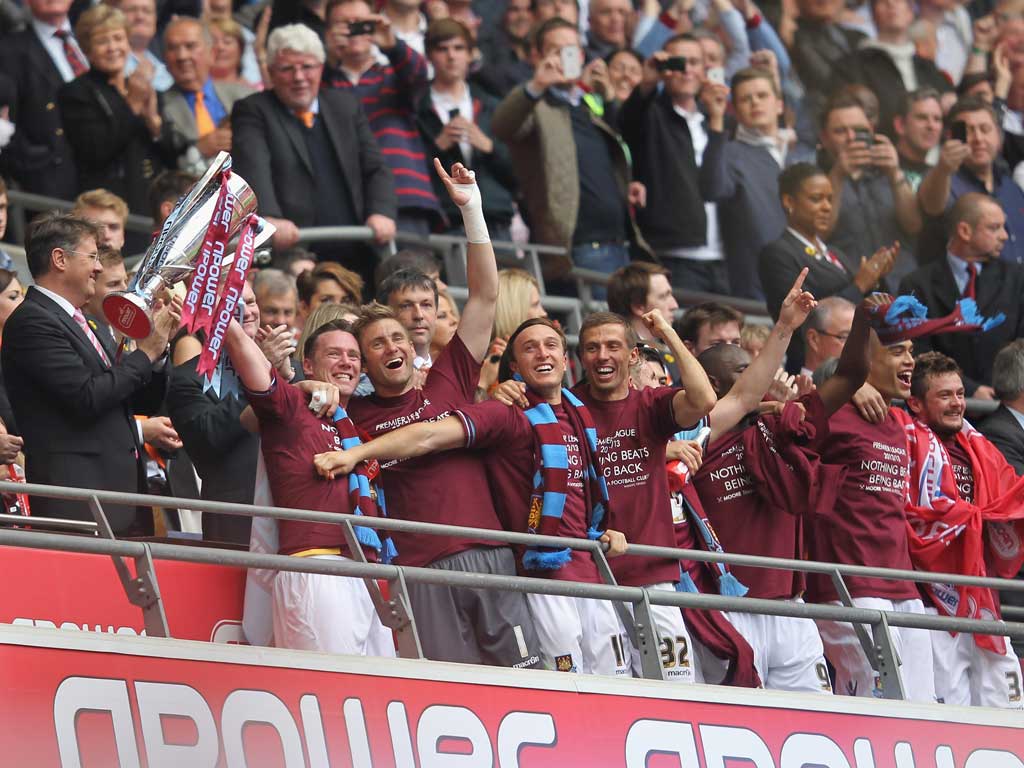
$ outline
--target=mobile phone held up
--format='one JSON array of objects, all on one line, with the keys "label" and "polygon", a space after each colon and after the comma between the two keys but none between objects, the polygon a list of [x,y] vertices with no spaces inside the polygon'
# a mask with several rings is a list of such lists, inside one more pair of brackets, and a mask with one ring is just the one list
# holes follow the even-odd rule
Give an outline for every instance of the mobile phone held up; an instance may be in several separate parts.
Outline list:
[{"label": "mobile phone held up", "polygon": [[864,128],[855,128],[854,133],[855,141],[865,144],[869,148],[874,145],[875,141],[874,134],[870,129]]},{"label": "mobile phone held up", "polygon": [[950,131],[951,133],[951,138],[967,144],[967,126],[965,121],[956,121],[952,123]]},{"label": "mobile phone held up", "polygon": [[706,76],[708,81],[717,85],[726,85],[725,70],[721,67],[712,67],[707,69]]},{"label": "mobile phone held up", "polygon": [[448,114],[449,120],[459,117],[460,113],[460,109],[456,107],[449,109]]},{"label": "mobile phone held up", "polygon": [[687,61],[685,57],[681,56],[673,56],[661,60],[657,60],[656,66],[659,71],[667,71],[686,72],[687,68]]},{"label": "mobile phone held up", "polygon": [[560,49],[560,61],[564,77],[570,81],[578,80],[582,74],[582,54],[581,49],[577,46],[567,46]]},{"label": "mobile phone held up", "polygon": [[375,33],[376,22],[372,20],[365,20],[361,21],[354,21],[349,24],[348,36],[351,37],[362,35],[371,35]]}]

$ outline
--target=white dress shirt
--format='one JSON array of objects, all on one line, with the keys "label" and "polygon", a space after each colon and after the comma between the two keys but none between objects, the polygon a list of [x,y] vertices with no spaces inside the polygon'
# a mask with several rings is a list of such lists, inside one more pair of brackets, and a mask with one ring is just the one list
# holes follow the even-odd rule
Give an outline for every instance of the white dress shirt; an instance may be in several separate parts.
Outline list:
[{"label": "white dress shirt", "polygon": [[41,21],[33,17],[31,23],[33,29],[65,82],[69,82],[75,79],[74,72],[64,52],[64,41],[54,36],[57,31],[62,30],[68,33],[68,39],[78,52],[83,62],[87,60],[74,38],[69,22],[66,18],[61,26],[57,27]]}]

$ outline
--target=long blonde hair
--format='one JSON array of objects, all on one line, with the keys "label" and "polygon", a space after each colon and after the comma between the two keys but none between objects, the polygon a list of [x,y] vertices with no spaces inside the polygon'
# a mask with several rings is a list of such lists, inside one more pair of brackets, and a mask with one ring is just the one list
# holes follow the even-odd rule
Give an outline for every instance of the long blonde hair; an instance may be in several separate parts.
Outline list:
[{"label": "long blonde hair", "polygon": [[492,337],[500,337],[508,339],[527,317],[531,302],[531,289],[540,289],[536,278],[522,269],[511,268],[498,271],[498,296],[496,306],[494,326]]}]

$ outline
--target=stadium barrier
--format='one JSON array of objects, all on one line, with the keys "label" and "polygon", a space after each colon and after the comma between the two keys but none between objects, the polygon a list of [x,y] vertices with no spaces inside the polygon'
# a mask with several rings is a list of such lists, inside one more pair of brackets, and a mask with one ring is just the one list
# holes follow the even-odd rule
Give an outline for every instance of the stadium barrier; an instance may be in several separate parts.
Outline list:
[{"label": "stadium barrier", "polygon": [[[650,556],[734,564],[762,568],[782,568],[830,576],[844,605],[813,604],[617,586],[600,542],[585,540],[276,507],[203,501],[98,490],[0,482],[0,490],[89,503],[102,538],[0,528],[0,546],[111,555],[130,602],[142,610],[148,635],[166,637],[170,635],[153,566],[155,559],[363,578],[382,623],[395,631],[399,654],[405,658],[423,658],[405,584],[410,582],[477,589],[488,589],[609,600],[614,605],[640,655],[643,677],[663,680],[661,653],[649,606],[660,605],[852,622],[866,655],[879,675],[884,698],[904,699],[897,668],[899,663],[888,627],[1002,635],[1024,639],[1024,624],[995,620],[962,619],[936,615],[900,613],[853,607],[844,576],[869,576],[893,580],[978,586],[1007,591],[1024,591],[1024,581],[943,574],[637,545],[631,545],[625,556]],[[187,508],[224,514],[340,524],[354,559],[347,561],[327,561],[209,547],[115,539],[103,511],[103,503]],[[514,576],[501,576],[366,562],[356,539],[354,525],[426,535],[449,535],[515,545],[568,547],[592,553],[604,584],[592,584]],[[132,576],[123,558],[134,559],[136,575]],[[386,597],[377,580],[389,583]]]}]

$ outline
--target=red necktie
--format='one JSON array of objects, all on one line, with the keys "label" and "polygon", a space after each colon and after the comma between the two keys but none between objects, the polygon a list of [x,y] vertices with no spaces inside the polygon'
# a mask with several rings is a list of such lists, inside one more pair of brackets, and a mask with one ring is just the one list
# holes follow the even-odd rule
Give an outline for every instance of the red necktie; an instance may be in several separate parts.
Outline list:
[{"label": "red necktie", "polygon": [[845,268],[831,250],[826,249],[825,254],[826,259],[834,266],[840,270],[845,272]]},{"label": "red necktie", "polygon": [[54,34],[62,43],[65,56],[72,70],[75,77],[82,75],[89,69],[87,62],[83,60],[81,55],[71,39],[70,33],[64,30],[57,30]]},{"label": "red necktie", "polygon": [[962,295],[965,298],[976,299],[976,290],[977,268],[975,264],[969,263],[967,266],[968,279]]},{"label": "red necktie", "polygon": [[109,367],[110,365],[110,360],[92,329],[80,309],[76,309],[73,318],[86,335],[102,361]]}]

